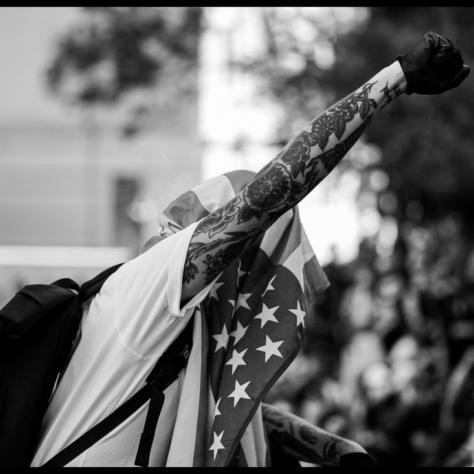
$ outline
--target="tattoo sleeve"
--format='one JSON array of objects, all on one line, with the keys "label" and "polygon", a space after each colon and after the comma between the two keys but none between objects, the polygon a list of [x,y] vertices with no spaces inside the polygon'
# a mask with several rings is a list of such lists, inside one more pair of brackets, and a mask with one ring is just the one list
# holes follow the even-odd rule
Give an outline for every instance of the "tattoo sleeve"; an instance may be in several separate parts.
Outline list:
[{"label": "tattoo sleeve", "polygon": [[367,464],[370,464],[370,455],[358,444],[352,441],[330,433],[315,426],[297,416],[266,404],[262,404],[263,419],[267,435],[270,440],[287,454],[301,461],[305,461],[323,466],[339,466],[342,457],[350,454],[367,455]]},{"label": "tattoo sleeve", "polygon": [[285,146],[277,156],[271,161],[231,200],[214,212],[202,219],[196,228],[187,253],[183,277],[182,303],[186,302],[216,277],[245,249],[246,245],[263,232],[280,216],[299,202],[330,173],[359,138],[375,113],[405,91],[406,83],[400,64],[396,62],[381,71],[358,89],[323,112]]}]

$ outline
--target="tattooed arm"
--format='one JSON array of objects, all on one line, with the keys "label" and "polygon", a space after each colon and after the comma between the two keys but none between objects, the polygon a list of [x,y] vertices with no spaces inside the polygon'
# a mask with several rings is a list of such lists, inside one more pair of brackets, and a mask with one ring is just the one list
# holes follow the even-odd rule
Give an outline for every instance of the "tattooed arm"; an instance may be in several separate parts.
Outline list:
[{"label": "tattooed arm", "polygon": [[[355,143],[376,113],[406,90],[409,77],[410,92],[433,94],[442,92],[458,85],[465,78],[459,74],[451,81],[441,81],[430,66],[441,40],[448,41],[441,37],[426,35],[415,48],[395,62],[382,70],[358,89],[319,115],[302,131],[232,199],[222,207],[201,220],[194,231],[187,253],[183,276],[182,303],[186,302],[216,277],[243,251],[249,243],[263,232],[280,216],[299,202],[319,183],[325,178]],[[454,53],[447,48],[446,59],[436,57],[438,62],[450,67]]]},{"label": "tattooed arm", "polygon": [[[286,454],[300,461],[304,461],[322,466],[339,466],[343,464],[350,465],[349,458],[354,460],[354,464],[368,466],[372,465],[372,457],[358,444],[349,440],[327,432],[313,425],[299,417],[288,412],[284,412],[266,404],[262,404],[262,410],[265,430],[271,443]],[[347,461],[341,461],[345,457]]]},{"label": "tattooed arm", "polygon": [[248,243],[263,232],[280,216],[304,198],[331,171],[358,139],[374,114],[403,92],[407,85],[400,64],[396,62],[380,72],[360,88],[319,115],[300,133],[233,198],[225,205],[200,221],[191,240],[186,259],[183,280],[182,302],[184,303],[222,272],[245,248]]}]

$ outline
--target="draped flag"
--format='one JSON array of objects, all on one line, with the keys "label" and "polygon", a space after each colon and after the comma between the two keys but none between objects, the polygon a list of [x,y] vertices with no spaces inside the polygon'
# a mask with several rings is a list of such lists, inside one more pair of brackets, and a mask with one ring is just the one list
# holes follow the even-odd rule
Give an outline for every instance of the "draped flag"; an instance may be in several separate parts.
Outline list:
[{"label": "draped flag", "polygon": [[241,259],[226,271],[215,285],[204,310],[207,317],[211,338],[209,350],[209,370],[211,390],[216,404],[211,430],[211,445],[208,452],[207,465],[223,466],[227,464],[237,448],[237,444],[243,432],[265,394],[297,355],[304,335],[307,301],[305,297],[305,282],[316,263],[305,238],[296,213],[291,212],[279,220],[259,244],[244,253]]},{"label": "draped flag", "polygon": [[[330,285],[316,258],[299,220],[298,211],[294,208],[283,215],[264,233],[257,243],[250,247],[224,271],[214,284],[204,302],[195,310],[193,348],[184,379],[166,465],[203,466],[258,466],[269,465],[260,405],[264,396],[297,355],[304,335],[309,300]],[[159,240],[212,212],[237,194],[254,174],[247,171],[234,171],[209,180],[184,194],[170,204],[160,218]]]}]

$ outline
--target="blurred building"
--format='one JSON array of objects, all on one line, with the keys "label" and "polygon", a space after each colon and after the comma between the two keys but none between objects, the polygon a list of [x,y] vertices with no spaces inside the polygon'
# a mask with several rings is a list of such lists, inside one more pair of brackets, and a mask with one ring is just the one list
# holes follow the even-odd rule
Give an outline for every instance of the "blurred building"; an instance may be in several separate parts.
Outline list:
[{"label": "blurred building", "polygon": [[55,40],[79,15],[78,7],[3,7],[0,11],[0,54],[2,58],[0,127],[0,304],[15,286],[28,282],[45,282],[66,275],[86,279],[99,269],[130,257],[152,231],[155,217],[171,198],[197,184],[201,179],[200,153],[197,129],[197,99],[167,107],[157,119],[152,131],[128,140],[121,138],[114,121],[102,111],[77,110],[62,104],[47,93],[44,77],[45,68],[53,50]]}]

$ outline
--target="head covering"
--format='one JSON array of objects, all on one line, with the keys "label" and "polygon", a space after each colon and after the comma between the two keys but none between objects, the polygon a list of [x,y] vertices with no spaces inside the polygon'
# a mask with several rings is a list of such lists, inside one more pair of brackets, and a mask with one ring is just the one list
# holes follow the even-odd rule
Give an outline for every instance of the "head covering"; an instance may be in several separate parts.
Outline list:
[{"label": "head covering", "polygon": [[[208,179],[171,201],[158,217],[158,228],[156,234],[143,244],[142,253],[168,236],[179,231],[218,209],[240,192],[251,179],[255,177],[256,173],[249,170],[234,170]],[[316,294],[324,290],[329,286],[329,282],[315,255],[314,265],[312,269],[311,285]]]},{"label": "head covering", "polygon": [[[194,310],[193,346],[181,387],[167,458],[167,466],[269,466],[269,456],[262,416],[261,402],[264,396],[293,360],[300,349],[305,329],[306,311],[312,298],[330,284],[317,260],[299,219],[297,207],[284,214],[253,244],[218,277],[205,301]],[[169,204],[160,216],[157,235],[146,244],[146,248],[175,233],[219,208],[237,194],[254,176],[254,172],[239,170],[227,173],[208,180],[181,195]]]}]

